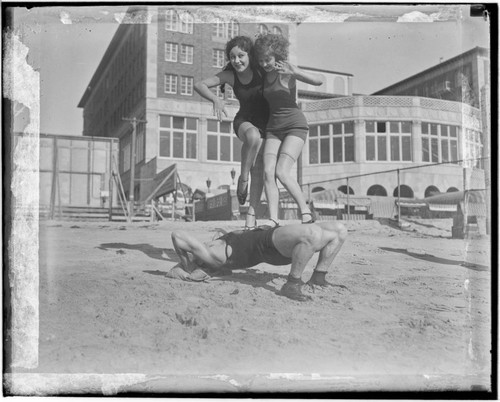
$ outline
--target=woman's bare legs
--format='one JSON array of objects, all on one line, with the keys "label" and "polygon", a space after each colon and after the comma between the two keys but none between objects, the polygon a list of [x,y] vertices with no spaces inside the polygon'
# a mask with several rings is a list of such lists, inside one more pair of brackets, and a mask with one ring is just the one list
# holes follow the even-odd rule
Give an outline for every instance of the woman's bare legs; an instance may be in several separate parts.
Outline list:
[{"label": "woman's bare legs", "polygon": [[238,179],[238,185],[237,192],[240,204],[244,204],[248,188],[249,174],[255,163],[255,161],[262,143],[262,139],[259,130],[249,122],[246,122],[241,124],[238,130],[238,137],[243,143],[241,151],[241,173]]},{"label": "woman's bare legs", "polygon": [[276,175],[277,177],[296,202],[299,208],[301,216],[305,214],[310,214],[311,212],[302,192],[302,190],[296,179],[292,173],[292,168],[302,151],[304,143],[303,139],[289,134],[284,140],[279,151],[279,155],[276,167]]},{"label": "woman's bare legs", "polygon": [[276,180],[276,172],[277,156],[282,142],[276,137],[268,133],[264,148],[264,185],[268,206],[269,218],[273,221],[277,223],[278,219],[279,191]]},{"label": "woman's bare legs", "polygon": [[263,161],[263,156],[262,152],[259,152],[256,158],[253,166],[250,171],[251,179],[250,183],[250,187],[249,206],[247,214],[245,227],[251,228],[256,226],[256,209],[260,202],[262,194],[264,184]]}]

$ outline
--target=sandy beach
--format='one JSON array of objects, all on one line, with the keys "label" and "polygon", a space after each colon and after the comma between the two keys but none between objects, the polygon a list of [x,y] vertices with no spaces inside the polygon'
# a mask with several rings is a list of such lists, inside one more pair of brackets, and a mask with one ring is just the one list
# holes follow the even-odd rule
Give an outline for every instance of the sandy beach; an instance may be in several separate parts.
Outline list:
[{"label": "sandy beach", "polygon": [[[490,390],[491,302],[490,238],[451,239],[451,219],[438,220],[410,220],[410,231],[402,231],[375,221],[345,222],[350,235],[326,278],[337,286],[310,294],[313,301],[297,302],[279,295],[278,291],[285,282],[290,266],[277,267],[264,264],[201,283],[186,282],[166,277],[166,273],[179,262],[170,239],[172,231],[182,229],[205,241],[212,239],[218,227],[228,230],[241,228],[241,221],[187,223],[178,221],[143,223],[40,221],[39,366],[34,370],[14,370],[14,374],[79,378],[93,374],[110,378],[122,374],[141,374],[112,389],[118,392],[227,392],[314,391],[323,392],[373,390],[429,391],[444,390]],[[314,267],[317,256],[308,264],[302,279],[307,282]],[[67,385],[46,392],[74,392],[74,387]],[[80,391],[100,393],[104,379],[100,386]]]}]

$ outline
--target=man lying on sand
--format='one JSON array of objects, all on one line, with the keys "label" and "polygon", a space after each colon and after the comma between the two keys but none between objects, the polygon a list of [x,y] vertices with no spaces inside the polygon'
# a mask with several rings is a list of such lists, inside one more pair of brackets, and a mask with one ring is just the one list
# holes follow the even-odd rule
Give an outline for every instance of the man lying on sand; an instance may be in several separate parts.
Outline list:
[{"label": "man lying on sand", "polygon": [[329,221],[310,224],[297,224],[275,227],[261,227],[251,230],[229,232],[216,239],[206,243],[201,242],[186,232],[176,231],[172,233],[172,239],[175,250],[181,261],[181,265],[185,275],[189,275],[198,267],[208,271],[221,268],[236,269],[250,268],[261,263],[265,263],[277,266],[291,264],[291,268],[287,281],[280,290],[280,294],[295,300],[304,301],[311,298],[302,293],[301,288],[303,284],[301,277],[306,266],[315,253],[319,251],[319,257],[313,273],[307,284],[312,287],[326,287],[331,285],[325,278],[327,272],[347,236],[347,231],[341,223]]}]

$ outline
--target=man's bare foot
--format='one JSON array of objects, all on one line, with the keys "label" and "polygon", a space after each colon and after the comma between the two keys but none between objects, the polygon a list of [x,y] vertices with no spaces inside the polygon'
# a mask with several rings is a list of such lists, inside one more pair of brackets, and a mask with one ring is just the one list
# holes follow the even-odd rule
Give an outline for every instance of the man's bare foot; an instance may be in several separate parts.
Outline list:
[{"label": "man's bare foot", "polygon": [[312,296],[304,295],[301,291],[302,283],[300,282],[298,283],[287,281],[283,286],[280,291],[280,294],[293,300],[301,301],[305,301],[312,300]]}]

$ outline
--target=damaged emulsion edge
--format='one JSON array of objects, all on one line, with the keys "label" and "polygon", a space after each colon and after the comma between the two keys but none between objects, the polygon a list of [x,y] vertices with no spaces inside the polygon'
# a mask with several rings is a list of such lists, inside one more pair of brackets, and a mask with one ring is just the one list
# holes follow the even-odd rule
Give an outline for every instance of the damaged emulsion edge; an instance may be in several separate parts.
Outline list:
[{"label": "damaged emulsion edge", "polygon": [[[30,121],[19,138],[13,150],[12,189],[12,225],[12,234],[9,240],[9,284],[11,292],[11,359],[13,368],[34,369],[38,367],[39,319],[39,267],[38,254],[39,240],[38,223],[39,193],[31,190],[39,187],[40,80],[40,74],[27,63],[28,48],[15,33],[7,33],[5,37],[4,80],[4,96],[14,104],[18,104],[29,110]],[[142,374],[25,374],[5,374],[5,384],[12,394],[69,393],[99,387],[104,395],[116,394],[125,387],[169,378],[169,376],[150,376]],[[233,14],[243,20],[254,20],[277,19],[293,24],[321,22],[346,22],[349,18],[371,22],[380,18],[358,12],[355,6],[349,6],[349,12],[330,11],[312,6],[243,6],[224,7],[224,12]],[[412,11],[399,16],[393,16],[393,21],[398,23],[460,21],[460,8],[456,6],[445,6],[442,12],[427,14],[420,11]],[[116,23],[154,23],[154,13],[139,11],[131,15],[124,13],[113,13]],[[268,380],[295,380],[297,375],[315,380],[326,379],[320,375],[310,375],[298,373],[269,373]],[[212,12],[196,7],[195,18],[198,22],[211,22]],[[78,18],[73,20],[69,9],[60,13],[60,23],[65,24],[78,23]],[[199,378],[227,381],[230,376],[199,376]],[[238,389],[237,381],[228,381]]]}]

